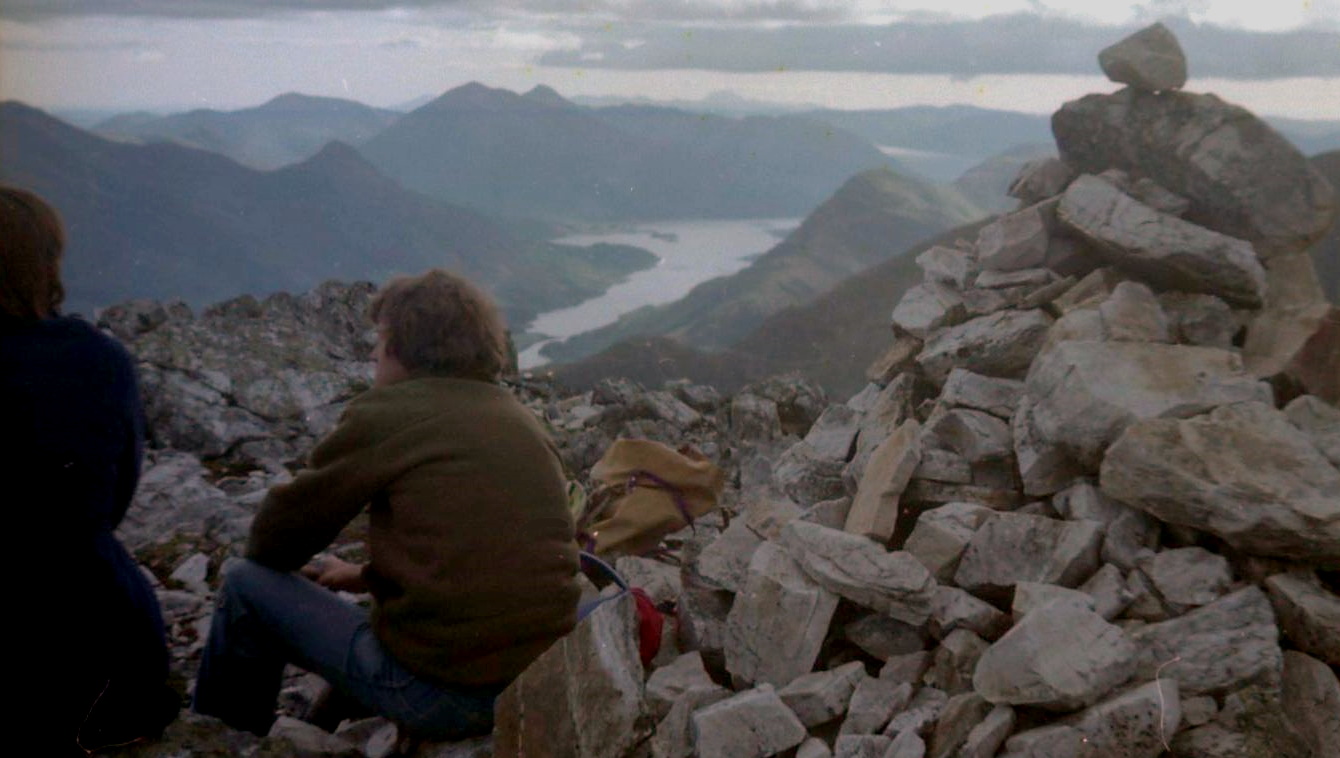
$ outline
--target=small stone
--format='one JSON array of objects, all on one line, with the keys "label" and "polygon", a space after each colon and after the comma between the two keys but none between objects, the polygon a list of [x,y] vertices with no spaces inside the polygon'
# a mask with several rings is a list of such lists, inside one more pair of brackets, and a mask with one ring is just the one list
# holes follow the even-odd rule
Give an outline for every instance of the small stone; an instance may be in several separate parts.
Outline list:
[{"label": "small stone", "polygon": [[1340,681],[1334,671],[1321,661],[1296,651],[1285,651],[1283,660],[1282,689],[1281,697],[1284,714],[1311,749],[1313,756],[1329,756],[1340,755]]},{"label": "small stone", "polygon": [[1110,621],[1118,617],[1134,601],[1134,596],[1128,591],[1125,580],[1119,568],[1109,562],[1098,569],[1090,579],[1080,586],[1079,590],[1087,594],[1093,599],[1095,611],[1106,620]]},{"label": "small stone", "polygon": [[941,392],[940,401],[948,406],[969,408],[983,411],[1004,419],[1009,419],[1017,408],[1024,391],[1024,385],[1021,381],[983,376],[960,368],[950,370]]},{"label": "small stone", "polygon": [[934,637],[942,639],[955,629],[962,628],[970,630],[986,640],[996,640],[1010,627],[1010,619],[993,606],[956,587],[948,586],[938,586],[935,591],[929,630]]},{"label": "small stone", "polygon": [[1231,572],[1227,559],[1198,547],[1187,547],[1162,551],[1141,561],[1140,569],[1149,579],[1164,601],[1171,604],[1181,611],[1211,603],[1227,592],[1232,582]]},{"label": "small stone", "polygon": [[890,748],[893,740],[882,735],[860,734],[851,734],[849,735],[840,735],[835,742],[834,758],[882,758]]},{"label": "small stone", "polygon": [[1060,194],[1076,176],[1074,170],[1056,157],[1033,159],[1025,164],[1010,185],[1007,191],[1008,196],[1016,198],[1027,204],[1035,204]]},{"label": "small stone", "polygon": [[844,714],[858,683],[867,678],[861,661],[853,661],[833,669],[809,673],[795,679],[778,692],[779,698],[791,709],[806,728],[811,728],[831,721]]},{"label": "small stone", "polygon": [[1094,599],[1084,591],[1049,584],[1034,582],[1018,582],[1015,587],[1011,610],[1015,623],[1027,616],[1029,612],[1056,602],[1067,602],[1089,611],[1096,611]]},{"label": "small stone", "polygon": [[960,290],[965,288],[975,267],[972,257],[965,251],[954,248],[936,245],[929,248],[917,256],[916,262],[923,270],[926,279],[950,285]]},{"label": "small stone", "polygon": [[911,700],[913,689],[910,684],[874,677],[863,677],[856,686],[847,709],[847,714],[840,728],[839,735],[877,735],[886,726],[893,714],[902,710]]},{"label": "small stone", "polygon": [[929,651],[921,650],[916,652],[894,656],[887,659],[879,674],[880,678],[912,684],[919,685],[924,675],[933,663],[933,654]]},{"label": "small stone", "polygon": [[648,679],[646,685],[647,703],[653,717],[658,720],[663,719],[674,702],[685,692],[695,687],[706,687],[714,684],[703,664],[701,653],[696,650],[679,656],[672,662],[655,670]]},{"label": "small stone", "polygon": [[979,724],[972,728],[958,753],[958,758],[991,758],[996,755],[1001,746],[1013,730],[1016,722],[1016,715],[1014,709],[1006,705],[996,705]]},{"label": "small stone", "polygon": [[954,755],[966,740],[968,735],[992,710],[992,705],[979,695],[972,692],[954,696],[949,699],[939,717],[929,742],[928,758],[948,758]]},{"label": "small stone", "polygon": [[1000,217],[982,228],[977,239],[978,262],[983,270],[1011,271],[1039,267],[1045,263],[1049,230],[1042,211],[1035,205]]},{"label": "small stone", "polygon": [[973,690],[973,675],[983,654],[987,651],[991,644],[973,632],[963,628],[952,630],[942,641],[940,645],[934,652],[931,669],[926,676],[926,680],[935,687],[953,695]]},{"label": "small stone", "polygon": [[843,637],[867,654],[874,658],[887,661],[891,658],[923,650],[926,645],[925,635],[921,628],[879,613],[871,613],[845,625],[842,630]]},{"label": "small stone", "polygon": [[961,295],[952,286],[929,280],[909,289],[894,308],[891,319],[895,327],[919,339],[924,339],[930,334],[944,327],[963,322],[968,315]]},{"label": "small stone", "polygon": [[797,750],[795,758],[832,758],[833,754],[825,742],[817,738],[812,737],[805,740]]},{"label": "small stone", "polygon": [[1323,588],[1313,575],[1277,574],[1266,579],[1265,586],[1277,616],[1279,625],[1285,636],[1300,650],[1329,664],[1340,666],[1340,598]]},{"label": "small stone", "polygon": [[912,732],[924,738],[929,736],[930,731],[943,711],[949,699],[946,693],[933,686],[926,686],[918,689],[904,711],[894,716],[882,732],[887,736],[896,737],[906,732]]}]

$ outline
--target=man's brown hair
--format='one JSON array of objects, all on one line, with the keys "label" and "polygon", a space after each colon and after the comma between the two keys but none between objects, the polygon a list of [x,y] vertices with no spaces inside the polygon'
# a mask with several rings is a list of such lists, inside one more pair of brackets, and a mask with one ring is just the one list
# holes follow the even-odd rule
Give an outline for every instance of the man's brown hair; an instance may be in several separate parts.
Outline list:
[{"label": "man's brown hair", "polygon": [[65,240],[63,226],[57,212],[38,196],[28,191],[8,186],[0,186],[0,314],[27,319],[41,319],[53,315],[64,299],[64,289],[60,280],[60,266]]},{"label": "man's brown hair", "polygon": [[369,304],[369,317],[377,326],[386,328],[386,349],[411,375],[428,374],[494,381],[502,373],[507,355],[505,330],[496,307],[486,294],[463,278],[440,269],[434,269],[418,276],[396,278],[386,284]]}]

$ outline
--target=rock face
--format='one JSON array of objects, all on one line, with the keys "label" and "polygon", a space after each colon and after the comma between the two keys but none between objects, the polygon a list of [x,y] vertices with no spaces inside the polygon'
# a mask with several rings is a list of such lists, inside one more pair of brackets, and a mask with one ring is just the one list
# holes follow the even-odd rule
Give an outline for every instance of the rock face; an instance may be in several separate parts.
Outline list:
[{"label": "rock face", "polygon": [[1160,186],[1191,201],[1185,219],[1218,232],[1250,242],[1263,259],[1305,250],[1328,230],[1336,212],[1337,196],[1324,177],[1288,142],[1254,115],[1213,95],[1178,92],[1151,93],[1129,87],[1110,95],[1091,95],[1066,104],[1053,116],[1052,125],[1061,159],[1082,173],[1097,174],[1114,167],[1152,180]]},{"label": "rock face", "polygon": [[[644,695],[643,672],[636,645],[637,622],[634,599],[629,594],[602,604],[569,635],[549,649],[500,695],[495,709],[499,738],[495,741],[494,755],[499,758],[506,756],[622,756],[650,733],[651,722]],[[602,714],[602,719],[584,718],[590,708]]]}]

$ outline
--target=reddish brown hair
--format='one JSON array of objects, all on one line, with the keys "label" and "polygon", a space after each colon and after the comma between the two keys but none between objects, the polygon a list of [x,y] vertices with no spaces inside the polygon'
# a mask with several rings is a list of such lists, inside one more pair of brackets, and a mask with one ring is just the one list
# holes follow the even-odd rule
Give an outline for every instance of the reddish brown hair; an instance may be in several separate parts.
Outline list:
[{"label": "reddish brown hair", "polygon": [[493,381],[502,373],[507,354],[505,331],[496,307],[488,296],[465,279],[440,269],[434,269],[418,276],[396,278],[386,284],[369,304],[369,316],[373,322],[387,329],[386,348],[411,374],[429,374]]},{"label": "reddish brown hair", "polygon": [[27,319],[39,319],[54,315],[64,298],[64,289],[60,280],[60,266],[65,240],[63,226],[57,212],[38,196],[28,191],[8,186],[0,186],[0,314]]}]

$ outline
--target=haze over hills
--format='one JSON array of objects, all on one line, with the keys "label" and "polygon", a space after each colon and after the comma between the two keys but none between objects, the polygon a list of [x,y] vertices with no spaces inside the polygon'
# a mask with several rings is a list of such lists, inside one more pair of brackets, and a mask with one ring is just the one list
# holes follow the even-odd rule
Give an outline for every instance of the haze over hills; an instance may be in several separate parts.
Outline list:
[{"label": "haze over hills", "polygon": [[271,172],[254,171],[218,154],[167,143],[136,145],[113,142],[78,129],[21,103],[0,103],[0,180],[34,190],[59,208],[69,231],[64,273],[70,310],[83,311],[134,297],[182,298],[195,305],[243,294],[262,294],[280,290],[303,291],[328,278],[384,280],[391,275],[445,265],[493,289],[514,321],[595,295],[626,271],[653,264],[649,254],[631,249],[575,249],[520,237],[486,216],[411,193],[381,174],[349,145],[333,142],[305,162]]},{"label": "haze over hills", "polygon": [[141,143],[167,141],[220,153],[244,165],[259,169],[277,168],[307,159],[331,141],[360,142],[373,136],[402,116],[399,112],[371,107],[349,100],[287,93],[256,107],[231,111],[203,109],[164,116],[136,113],[113,117],[95,125],[92,130],[106,137]]},{"label": "haze over hills", "polygon": [[404,117],[359,147],[375,165],[407,187],[450,202],[502,213],[554,219],[591,221],[794,216],[808,212],[857,171],[895,164],[867,141],[824,123],[794,116],[730,118],[648,107],[585,108],[566,100],[545,86],[522,95],[473,83],[452,90]]},{"label": "haze over hills", "polygon": [[672,336],[695,348],[723,349],[751,331],[767,317],[789,306],[804,304],[842,280],[904,250],[917,241],[986,214],[952,190],[886,169],[875,169],[852,177],[784,240],[741,272],[705,282],[674,303],[635,310],[609,325],[545,347],[541,354],[563,362],[591,355],[624,339],[657,335]]}]

